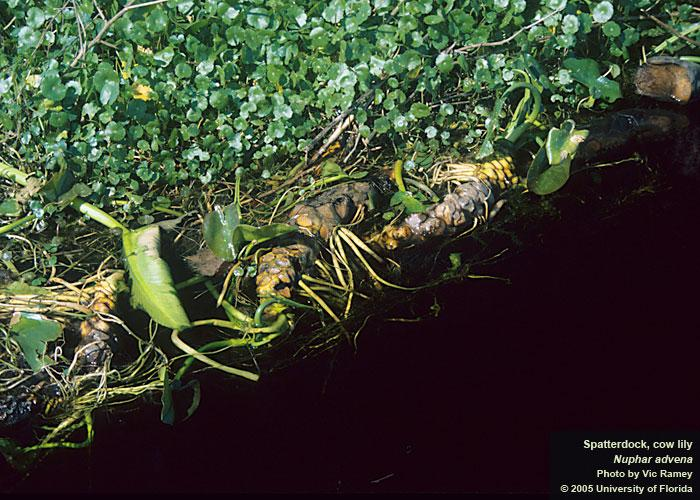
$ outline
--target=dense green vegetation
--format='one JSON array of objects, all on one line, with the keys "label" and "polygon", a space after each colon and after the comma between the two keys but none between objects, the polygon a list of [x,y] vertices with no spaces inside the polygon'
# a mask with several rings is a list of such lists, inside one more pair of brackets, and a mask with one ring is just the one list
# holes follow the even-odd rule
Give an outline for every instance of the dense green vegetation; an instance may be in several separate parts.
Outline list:
[{"label": "dense green vegetation", "polygon": [[[566,183],[575,153],[589,132],[580,126],[582,114],[602,114],[631,99],[630,73],[651,54],[692,56],[700,30],[700,8],[682,2],[642,0],[603,1],[531,0],[268,0],[6,0],[0,5],[0,176],[6,180],[0,188],[0,260],[8,270],[2,277],[0,319],[17,321],[6,333],[0,356],[9,367],[0,374],[3,395],[18,387],[35,400],[42,398],[37,380],[61,380],[58,424],[44,428],[37,445],[24,449],[0,437],[0,451],[11,458],[46,448],[87,446],[92,438],[92,411],[99,406],[125,403],[153,390],[162,392],[163,421],[170,423],[192,414],[200,397],[196,380],[184,381],[195,361],[253,381],[262,371],[251,353],[292,330],[301,316],[312,334],[294,337],[319,349],[360,330],[378,289],[416,291],[401,280],[401,264],[375,253],[398,249],[398,238],[371,248],[389,229],[409,245],[426,235],[402,222],[407,213],[431,218],[434,236],[462,236],[488,220],[500,194],[515,186],[540,194],[552,193]],[[134,360],[107,372],[111,326],[103,316],[122,328],[139,347]],[[202,276],[173,277],[167,257],[162,255],[161,235],[172,228],[173,246]],[[438,276],[422,276],[419,288],[470,275],[468,257],[456,251]],[[146,311],[139,332],[115,315],[117,294],[128,287],[132,306]],[[213,316],[181,302],[181,290],[197,285]],[[481,184],[462,189],[463,206],[444,195],[449,184],[474,181]],[[50,352],[79,322],[79,345]],[[361,235],[356,226],[373,209],[379,191],[389,206],[370,215]],[[191,389],[194,401],[184,412],[174,393]],[[61,442],[82,427],[88,432],[83,442]],[[0,393],[0,411],[17,405]],[[348,144],[326,155],[339,138]],[[184,355],[165,355],[164,343]],[[170,328],[170,343],[156,333]]]},{"label": "dense green vegetation", "polygon": [[[353,108],[360,137],[372,144],[393,145],[409,154],[414,151],[441,152],[452,147],[467,153],[481,143],[495,98],[527,72],[543,92],[548,117],[557,125],[582,106],[601,110],[620,97],[621,68],[638,62],[644,49],[673,35],[646,15],[651,15],[679,31],[697,32],[697,14],[689,3],[630,0],[615,2],[548,0],[435,1],[431,0],[235,1],[27,1],[9,0],[0,6],[3,35],[0,52],[0,155],[4,161],[45,178],[64,166],[74,171],[82,195],[125,221],[152,222],[153,205],[187,204],[191,193],[214,188],[238,167],[244,168],[263,190],[305,156],[312,137],[338,114]],[[663,49],[670,55],[688,45],[676,37]],[[54,207],[30,206],[40,217],[50,217]]]}]

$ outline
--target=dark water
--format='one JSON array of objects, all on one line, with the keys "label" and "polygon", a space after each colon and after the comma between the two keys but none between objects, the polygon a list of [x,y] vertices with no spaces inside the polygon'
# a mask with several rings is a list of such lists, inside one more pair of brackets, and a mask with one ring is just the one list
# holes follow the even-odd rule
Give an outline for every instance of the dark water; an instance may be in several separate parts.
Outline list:
[{"label": "dark water", "polygon": [[[700,183],[678,174],[672,165],[664,187],[617,210],[615,216],[591,220],[586,207],[561,212],[563,220],[543,231],[540,241],[489,269],[512,280],[510,284],[479,279],[445,287],[437,292],[441,316],[420,323],[370,322],[360,337],[357,354],[345,347],[332,355],[302,362],[254,385],[215,376],[204,383],[202,404],[191,420],[172,428],[160,423],[156,405],[98,422],[95,444],[88,450],[55,453],[27,477],[3,470],[1,490],[17,492],[162,492],[166,491],[287,492],[546,492],[548,487],[548,437],[553,430],[698,430],[700,316],[697,290],[700,276],[698,233]],[[605,182],[619,182],[636,166],[620,167]],[[615,200],[587,198],[588,206],[615,204]],[[433,299],[426,296],[414,308],[426,311]]]}]

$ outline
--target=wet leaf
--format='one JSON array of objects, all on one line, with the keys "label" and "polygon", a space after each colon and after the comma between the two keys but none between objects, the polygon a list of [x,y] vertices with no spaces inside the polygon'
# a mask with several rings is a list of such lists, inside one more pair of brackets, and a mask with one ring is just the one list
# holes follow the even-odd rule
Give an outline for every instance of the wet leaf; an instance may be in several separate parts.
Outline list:
[{"label": "wet leaf", "polygon": [[174,329],[183,329],[189,327],[190,323],[186,313],[177,295],[168,265],[160,256],[160,228],[154,225],[123,232],[123,246],[131,283],[131,301],[132,305],[145,311],[153,320],[162,325]]},{"label": "wet leaf", "polygon": [[34,372],[38,372],[44,367],[52,364],[52,360],[45,355],[48,342],[56,340],[61,336],[63,329],[60,323],[56,321],[47,319],[41,315],[30,313],[15,313],[11,321],[10,331],[14,340],[17,342],[21,349],[25,359]]}]

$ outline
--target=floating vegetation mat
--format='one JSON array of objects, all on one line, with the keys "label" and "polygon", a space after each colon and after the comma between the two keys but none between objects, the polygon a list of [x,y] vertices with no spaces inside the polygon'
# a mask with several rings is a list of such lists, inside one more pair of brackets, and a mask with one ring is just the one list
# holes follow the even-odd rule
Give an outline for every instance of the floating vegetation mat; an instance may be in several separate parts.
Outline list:
[{"label": "floating vegetation mat", "polygon": [[[117,296],[124,286],[124,271],[104,267],[92,275],[73,282],[54,277],[47,286],[39,287],[14,282],[0,288],[0,313],[2,341],[0,347],[0,419],[6,426],[30,416],[40,419],[44,424],[36,426],[31,443],[22,443],[6,438],[0,439],[0,451],[14,467],[25,468],[42,453],[54,448],[75,448],[90,445],[93,436],[92,413],[99,408],[126,404],[139,399],[149,392],[162,390],[162,371],[169,361],[154,341],[153,332],[147,336],[135,334],[115,311]],[[115,364],[109,342],[118,336],[129,338],[135,349],[133,359]]]}]

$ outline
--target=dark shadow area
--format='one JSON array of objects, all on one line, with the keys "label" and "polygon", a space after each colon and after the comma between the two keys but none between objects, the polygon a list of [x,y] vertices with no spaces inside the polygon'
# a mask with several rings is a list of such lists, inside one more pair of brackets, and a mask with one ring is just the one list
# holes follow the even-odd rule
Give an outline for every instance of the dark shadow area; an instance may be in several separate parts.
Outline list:
[{"label": "dark shadow area", "polygon": [[[700,320],[697,295],[700,271],[697,231],[699,182],[670,165],[661,190],[641,196],[609,217],[578,224],[582,211],[546,229],[542,241],[490,267],[490,273],[511,279],[510,285],[494,280],[472,280],[443,287],[435,293],[441,315],[419,323],[371,320],[359,337],[357,354],[346,345],[333,353],[300,362],[254,384],[209,373],[204,377],[201,407],[190,420],[172,428],[160,423],[158,405],[145,406],[129,413],[98,418],[95,444],[88,450],[55,452],[26,477],[3,468],[1,490],[15,492],[288,492],[503,492],[546,493],[548,486],[548,443],[550,432],[564,430],[682,430],[699,428],[697,387]],[[427,293],[412,308],[426,312],[434,301]],[[625,166],[612,175],[625,177],[625,169],[645,167]],[[615,200],[599,199],[587,203],[613,204]],[[390,318],[408,311],[387,312]]]}]

